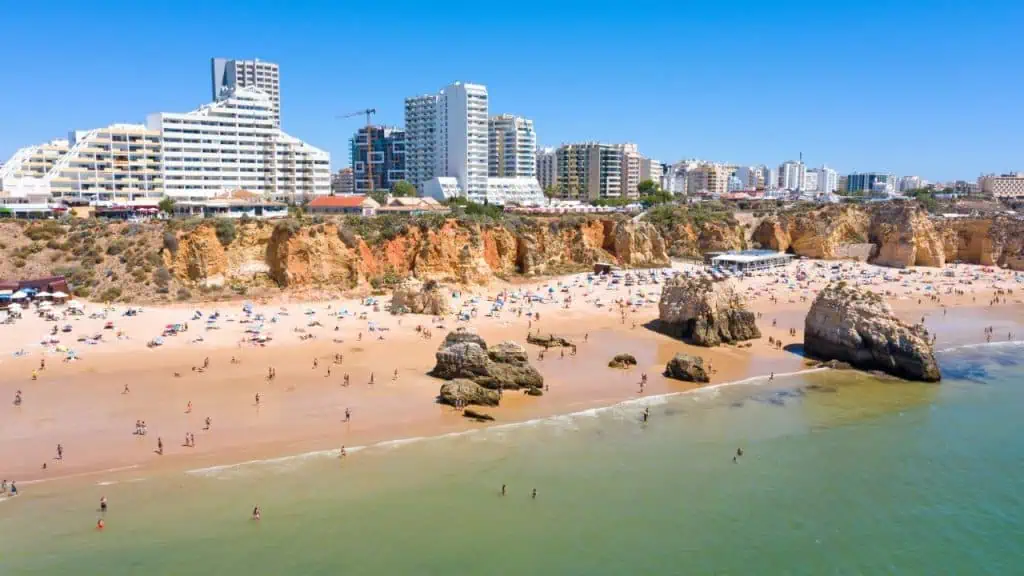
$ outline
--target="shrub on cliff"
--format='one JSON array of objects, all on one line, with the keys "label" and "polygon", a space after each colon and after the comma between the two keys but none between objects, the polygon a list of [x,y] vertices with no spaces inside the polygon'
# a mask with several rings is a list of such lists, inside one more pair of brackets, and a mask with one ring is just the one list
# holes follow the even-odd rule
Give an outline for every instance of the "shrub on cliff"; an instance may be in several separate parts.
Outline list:
[{"label": "shrub on cliff", "polygon": [[235,225],[233,220],[225,218],[216,218],[215,228],[216,236],[223,246],[227,246],[235,239],[236,235]]},{"label": "shrub on cliff", "polygon": [[163,236],[163,244],[164,248],[168,250],[171,254],[175,254],[179,247],[179,242],[175,234],[171,232],[165,232]]},{"label": "shrub on cliff", "polygon": [[275,233],[279,233],[291,236],[297,234],[301,228],[299,221],[290,218],[281,221],[276,224],[274,229]]}]

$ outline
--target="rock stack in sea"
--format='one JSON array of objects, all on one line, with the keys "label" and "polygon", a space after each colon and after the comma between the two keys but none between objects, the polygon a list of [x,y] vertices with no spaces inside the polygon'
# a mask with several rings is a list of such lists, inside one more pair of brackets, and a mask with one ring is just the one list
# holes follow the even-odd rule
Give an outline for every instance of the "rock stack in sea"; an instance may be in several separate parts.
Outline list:
[{"label": "rock stack in sea", "polygon": [[659,303],[659,319],[656,325],[660,331],[675,337],[685,339],[696,345],[711,347],[722,344],[760,338],[761,334],[755,323],[755,314],[747,309],[744,300],[734,287],[732,281],[713,281],[707,278],[693,278],[680,275],[667,281],[664,285]]},{"label": "rock stack in sea", "polygon": [[844,282],[834,282],[823,289],[815,299],[805,320],[804,349],[807,354],[823,360],[840,360],[859,368],[879,370],[905,379],[932,382],[942,379],[928,332],[922,325],[907,325],[896,318],[890,307],[880,295],[848,285]]},{"label": "rock stack in sea", "polygon": [[445,315],[451,312],[448,296],[437,282],[432,280],[425,282],[413,279],[409,279],[396,286],[393,292],[390,310],[392,314],[410,313],[414,314]]},{"label": "rock stack in sea", "polygon": [[[475,332],[461,328],[448,334],[435,355],[437,362],[430,375],[447,380],[464,379],[489,390],[514,390],[523,389],[540,391],[543,386],[543,376],[529,363],[526,350],[516,342],[506,341],[491,347]],[[442,388],[441,400],[444,400],[445,384]]]}]

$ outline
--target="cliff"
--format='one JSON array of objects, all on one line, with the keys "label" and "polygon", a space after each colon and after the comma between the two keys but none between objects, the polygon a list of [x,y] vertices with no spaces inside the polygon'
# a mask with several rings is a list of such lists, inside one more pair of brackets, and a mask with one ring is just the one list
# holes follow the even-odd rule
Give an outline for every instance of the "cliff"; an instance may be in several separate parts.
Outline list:
[{"label": "cliff", "polygon": [[804,349],[809,355],[826,360],[839,360],[863,369],[876,369],[905,379],[938,382],[941,376],[927,332],[923,326],[910,326],[896,319],[890,307],[881,296],[849,286],[842,282],[831,284],[819,293],[813,303],[805,321]]},{"label": "cliff", "polygon": [[690,278],[680,275],[669,280],[664,284],[659,304],[659,318],[657,324],[659,330],[676,337],[686,339],[697,345],[710,346],[758,338],[762,335],[756,325],[754,313],[746,309],[745,303],[730,281],[713,282],[707,279]]},{"label": "cliff", "polygon": [[811,258],[829,259],[860,258],[879,265],[896,267],[915,266],[942,266],[946,259],[943,236],[925,211],[915,203],[902,202],[864,207],[857,205],[831,205],[809,210],[786,212],[764,218],[754,230],[751,240],[764,247]]}]

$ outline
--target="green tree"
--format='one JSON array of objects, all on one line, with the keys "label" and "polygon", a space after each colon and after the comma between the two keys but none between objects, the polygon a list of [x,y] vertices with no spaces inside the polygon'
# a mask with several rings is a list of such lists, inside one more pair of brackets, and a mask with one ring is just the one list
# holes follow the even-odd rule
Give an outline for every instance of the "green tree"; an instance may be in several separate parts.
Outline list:
[{"label": "green tree", "polygon": [[175,202],[171,197],[164,196],[166,197],[162,198],[158,204],[160,210],[168,215],[173,215],[173,209]]},{"label": "green tree", "polygon": [[383,205],[387,202],[388,191],[384,190],[375,189],[368,195],[373,199],[380,204]]},{"label": "green tree", "polygon": [[557,198],[561,196],[559,188],[557,185],[550,185],[545,188],[543,192],[545,197],[549,199]]},{"label": "green tree", "polygon": [[637,190],[640,196],[644,196],[656,193],[661,189],[654,181],[648,179],[640,182],[637,187]]},{"label": "green tree", "polygon": [[400,197],[413,197],[417,196],[416,188],[410,182],[403,180],[399,180],[393,184],[391,192],[393,196]]}]

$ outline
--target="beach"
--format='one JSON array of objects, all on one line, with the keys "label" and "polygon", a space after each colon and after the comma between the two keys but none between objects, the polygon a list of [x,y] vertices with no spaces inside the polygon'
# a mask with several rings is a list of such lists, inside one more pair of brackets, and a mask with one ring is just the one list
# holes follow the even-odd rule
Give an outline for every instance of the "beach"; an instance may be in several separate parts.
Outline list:
[{"label": "beach", "polygon": [[[243,302],[204,306],[147,307],[134,316],[124,316],[127,306],[85,305],[83,315],[51,323],[27,312],[15,324],[0,326],[0,397],[12,399],[21,390],[22,405],[6,404],[8,414],[0,423],[1,477],[18,480],[23,492],[38,483],[86,481],[97,474],[147,475],[156,472],[185,470],[465,431],[481,427],[435,401],[441,381],[428,375],[439,343],[447,332],[461,326],[474,329],[491,344],[511,339],[525,345],[549,389],[540,399],[506,391],[501,407],[489,410],[499,425],[582,411],[647,396],[685,392],[698,386],[662,377],[665,362],[678,352],[698,354],[712,365],[711,385],[808,369],[800,354],[768,345],[769,336],[787,345],[802,342],[803,319],[815,292],[833,278],[858,282],[885,296],[906,322],[924,321],[937,337],[937,348],[984,342],[988,326],[998,340],[1008,339],[1022,318],[1013,273],[974,266],[950,267],[952,276],[932,268],[903,272],[861,264],[802,260],[782,269],[751,275],[739,281],[764,336],[750,347],[696,348],[648,328],[656,317],[660,284],[627,285],[589,280],[585,274],[456,291],[452,302],[462,318],[388,314],[387,299],[251,303],[252,314],[243,313]],[[540,347],[525,344],[527,333],[562,335],[578,345],[576,356],[553,347],[539,360]],[[630,370],[609,369],[606,362],[620,352],[635,355],[639,365]],[[172,324],[189,327],[156,347],[146,345]],[[259,313],[265,342],[244,340]],[[58,332],[59,344],[41,345],[38,340],[68,323],[72,332]],[[78,335],[104,335],[99,344],[78,342]],[[507,298],[501,311],[492,310],[499,294]],[[425,338],[416,326],[428,328],[433,338]],[[70,346],[78,359],[64,362]],[[132,433],[144,420],[146,435]],[[640,374],[650,378],[640,393]],[[633,304],[621,308],[614,301],[627,299]],[[186,434],[195,435],[195,445],[186,445]],[[56,460],[56,445],[63,447],[63,458]],[[157,438],[163,440],[163,454],[157,454]]]}]

